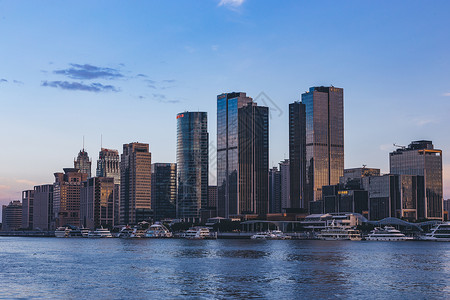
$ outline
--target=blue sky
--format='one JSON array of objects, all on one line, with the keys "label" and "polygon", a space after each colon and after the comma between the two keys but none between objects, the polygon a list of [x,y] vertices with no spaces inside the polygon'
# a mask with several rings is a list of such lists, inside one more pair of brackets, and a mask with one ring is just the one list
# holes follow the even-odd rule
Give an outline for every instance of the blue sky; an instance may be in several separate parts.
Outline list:
[{"label": "blue sky", "polygon": [[[450,108],[450,1],[265,1],[261,0],[147,1],[0,1],[0,138],[1,142],[0,169],[0,205],[20,198],[20,191],[38,184],[53,182],[53,173],[72,166],[85,135],[85,148],[96,165],[102,134],[104,147],[122,150],[122,144],[136,141],[149,143],[153,162],[175,162],[176,140],[176,114],[185,110],[208,111],[211,150],[215,148],[216,116],[216,95],[223,92],[242,91],[255,98],[262,93],[257,102],[268,105],[272,110],[270,125],[270,161],[272,166],[288,156],[288,104],[296,100],[311,86],[332,85],[344,88],[345,130],[345,167],[358,167],[364,164],[388,172],[388,153],[394,149],[393,143],[406,145],[412,140],[429,139],[444,152],[444,195],[450,197],[450,163],[446,156],[449,150]],[[213,184],[216,176],[210,175]]]}]

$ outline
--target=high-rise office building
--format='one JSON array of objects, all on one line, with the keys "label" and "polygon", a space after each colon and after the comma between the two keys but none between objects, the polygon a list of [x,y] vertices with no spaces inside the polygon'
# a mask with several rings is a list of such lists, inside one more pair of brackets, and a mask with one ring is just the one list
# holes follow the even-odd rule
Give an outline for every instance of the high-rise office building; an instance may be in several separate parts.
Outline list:
[{"label": "high-rise office building", "polygon": [[177,115],[177,212],[177,217],[184,219],[194,220],[201,217],[201,209],[207,207],[208,195],[208,154],[209,140],[207,128],[207,112],[184,112]]},{"label": "high-rise office building", "polygon": [[300,102],[296,102],[289,104],[289,139],[290,183],[290,208],[299,208],[308,209],[308,202],[304,200],[304,190],[306,178],[306,124],[305,105]]},{"label": "high-rise office building", "polygon": [[33,221],[33,229],[40,230],[54,230],[53,213],[53,185],[49,184],[44,185],[36,186],[34,188],[34,198]]},{"label": "high-rise office building", "polygon": [[231,215],[252,214],[267,214],[269,209],[268,192],[268,132],[269,124],[267,107],[259,107],[244,93],[229,93],[217,95],[217,174],[218,196],[218,216],[227,217]]},{"label": "high-rise office building", "polygon": [[34,198],[34,190],[24,190],[26,191],[22,191],[22,224],[21,228],[33,229],[33,220]]},{"label": "high-rise office building", "polygon": [[217,208],[217,186],[208,186],[208,207],[213,208]]},{"label": "high-rise office building", "polygon": [[2,208],[2,231],[11,231],[20,229],[22,224],[22,204],[19,199],[14,201],[12,201],[7,205],[3,205]]},{"label": "high-rise office building", "polygon": [[118,150],[108,149],[102,147],[99,153],[99,158],[97,161],[96,177],[109,177],[114,178],[114,184],[120,184],[120,158]]},{"label": "high-rise office building", "polygon": [[117,190],[115,189],[114,178],[110,177],[92,177],[82,182],[80,194],[80,221],[82,226],[94,230],[102,226],[107,227],[113,227],[114,225],[115,194]]},{"label": "high-rise office building", "polygon": [[290,163],[289,159],[285,159],[285,160],[280,162],[279,164],[280,172],[280,185],[281,205],[282,209],[288,209],[293,207],[291,207],[290,194]]},{"label": "high-rise office building", "polygon": [[177,165],[174,163],[152,163],[152,191],[151,189],[152,196],[152,207],[155,220],[170,219],[176,217],[176,199],[177,191],[176,187],[177,181]]},{"label": "high-rise office building", "polygon": [[322,199],[322,186],[339,184],[339,178],[343,175],[344,165],[344,135],[343,100],[343,88],[330,87],[311,87],[309,92],[302,94],[302,102],[305,106],[306,132],[306,176],[304,192],[305,201],[317,201]]},{"label": "high-rise office building", "polygon": [[407,147],[400,148],[395,151],[390,153],[390,173],[404,175],[417,175],[424,176],[425,195],[424,200],[418,203],[418,219],[443,219],[443,194],[442,171],[442,151],[434,148],[432,141],[420,140],[422,141],[414,141]]},{"label": "high-rise office building", "polygon": [[120,224],[136,224],[141,221],[147,220],[152,217],[151,204],[151,155],[148,144],[138,143],[123,144],[123,151],[121,158],[120,170],[121,174],[120,178],[121,182],[120,187]]},{"label": "high-rise office building", "polygon": [[81,173],[79,169],[75,168],[64,168],[64,173],[58,172],[54,174],[55,178],[55,182],[53,186],[53,212],[56,227],[67,225],[80,226],[80,195],[81,183],[87,179],[88,175],[87,173]]},{"label": "high-rise office building", "polygon": [[88,175],[88,178],[91,177],[91,167],[92,163],[90,159],[89,158],[88,154],[83,148],[78,154],[77,158],[78,159],[74,160],[74,168],[75,168],[79,169],[81,173],[84,173]]},{"label": "high-rise office building", "polygon": [[269,213],[281,213],[282,204],[281,203],[281,176],[280,172],[277,167],[273,167],[273,168],[269,170]]}]

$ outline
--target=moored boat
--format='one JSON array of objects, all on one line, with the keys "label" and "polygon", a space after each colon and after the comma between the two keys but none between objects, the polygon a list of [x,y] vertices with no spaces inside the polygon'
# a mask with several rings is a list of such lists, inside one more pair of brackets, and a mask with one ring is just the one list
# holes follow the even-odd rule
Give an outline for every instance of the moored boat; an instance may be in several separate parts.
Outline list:
[{"label": "moored boat", "polygon": [[414,239],[412,237],[408,237],[406,236],[398,230],[393,227],[387,226],[383,227],[385,228],[376,228],[370,232],[366,238],[365,239],[369,241],[405,241]]},{"label": "moored boat", "polygon": [[109,230],[102,227],[100,228],[98,228],[94,231],[90,231],[88,234],[88,238],[111,238],[113,237],[110,231]]},{"label": "moored boat", "polygon": [[437,241],[450,242],[450,222],[446,222],[446,223],[439,224],[433,227],[430,232],[421,237],[420,239],[426,241]]},{"label": "moored boat", "polygon": [[154,223],[156,224],[151,225],[149,229],[146,231],[146,235],[145,236],[149,238],[168,238],[172,237],[172,233],[163,225],[159,223]]}]

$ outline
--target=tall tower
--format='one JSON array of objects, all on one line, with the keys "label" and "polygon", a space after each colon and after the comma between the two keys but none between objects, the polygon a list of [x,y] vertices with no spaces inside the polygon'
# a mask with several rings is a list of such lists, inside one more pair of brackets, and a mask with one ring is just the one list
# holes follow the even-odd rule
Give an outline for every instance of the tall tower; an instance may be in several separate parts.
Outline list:
[{"label": "tall tower", "polygon": [[442,150],[435,149],[431,141],[420,140],[422,141],[413,141],[408,147],[400,148],[395,151],[390,153],[390,173],[402,175],[419,175],[424,176],[425,195],[424,200],[417,203],[418,219],[443,219],[443,194],[442,171]]},{"label": "tall tower", "polygon": [[91,176],[91,167],[92,163],[90,159],[89,158],[88,154],[83,148],[78,154],[77,158],[78,159],[74,160],[74,168],[75,168],[79,169],[81,173],[84,173],[88,175],[88,178],[92,177]]},{"label": "tall tower", "polygon": [[154,163],[152,166],[152,208],[154,212],[155,220],[161,220],[167,218],[175,218],[176,214],[177,178],[177,165],[174,163]]},{"label": "tall tower", "polygon": [[290,165],[289,163],[290,173],[290,208],[299,208],[308,209],[308,203],[304,198],[304,190],[306,178],[306,125],[305,104],[298,102],[289,104],[289,157]]},{"label": "tall tower", "polygon": [[102,147],[99,153],[99,158],[97,161],[96,177],[109,177],[114,178],[114,184],[120,184],[120,159],[118,150],[108,149]]},{"label": "tall tower", "polygon": [[138,143],[123,144],[123,153],[121,156],[120,170],[121,174],[120,178],[121,182],[120,187],[120,224],[136,224],[141,221],[148,220],[151,216],[151,155],[148,144]]},{"label": "tall tower", "polygon": [[228,93],[217,96],[217,175],[218,197],[218,216],[225,217],[241,214],[266,214],[268,210],[268,123],[268,107],[259,107],[244,93]]},{"label": "tall tower", "polygon": [[177,218],[194,219],[200,218],[201,209],[207,207],[208,197],[208,154],[209,140],[207,128],[207,112],[185,112],[177,114],[177,211]]},{"label": "tall tower", "polygon": [[324,87],[311,87],[309,92],[302,94],[302,102],[305,106],[306,136],[306,176],[304,192],[305,201],[310,202],[317,201],[322,199],[322,186],[339,184],[339,178],[343,176],[344,164],[344,124],[343,101],[343,89],[334,87]]},{"label": "tall tower", "polygon": [[286,208],[291,208],[290,193],[290,161],[287,159],[284,160],[279,163],[280,173],[280,184],[281,190],[280,188],[281,196],[281,206],[283,209]]}]

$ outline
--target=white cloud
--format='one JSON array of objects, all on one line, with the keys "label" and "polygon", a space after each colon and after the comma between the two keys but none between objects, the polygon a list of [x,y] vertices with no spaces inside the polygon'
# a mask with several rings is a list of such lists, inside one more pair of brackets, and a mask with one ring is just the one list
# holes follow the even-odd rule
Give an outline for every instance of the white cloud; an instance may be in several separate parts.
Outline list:
[{"label": "white cloud", "polygon": [[448,93],[444,93],[443,96],[450,97],[450,92]]},{"label": "white cloud", "polygon": [[220,0],[219,4],[217,5],[222,6],[228,6],[237,7],[242,5],[245,0]]}]

